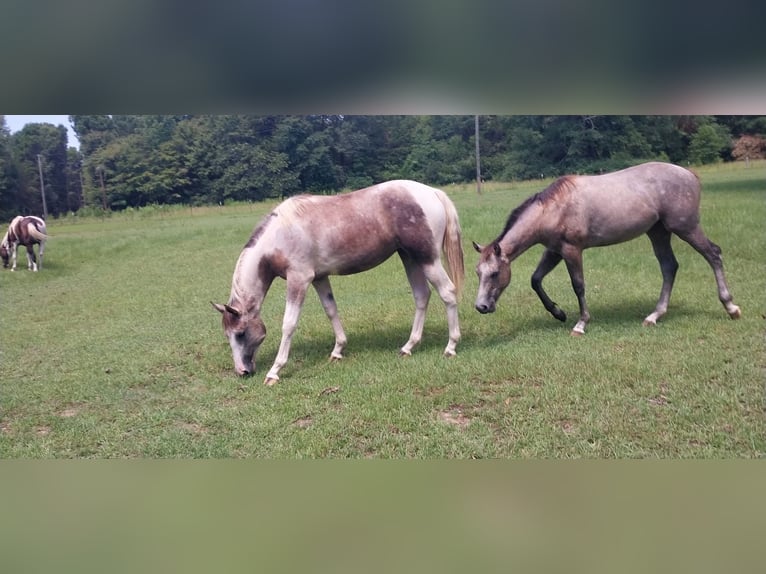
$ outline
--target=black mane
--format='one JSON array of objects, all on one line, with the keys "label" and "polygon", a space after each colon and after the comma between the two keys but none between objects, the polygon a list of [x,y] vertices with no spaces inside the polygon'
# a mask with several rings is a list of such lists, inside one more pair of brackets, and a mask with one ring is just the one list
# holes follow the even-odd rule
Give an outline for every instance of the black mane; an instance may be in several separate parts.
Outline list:
[{"label": "black mane", "polygon": [[497,244],[513,226],[527,209],[534,203],[544,203],[551,200],[556,195],[564,188],[573,185],[569,177],[565,176],[559,178],[553,182],[545,189],[528,197],[510,213],[502,232],[495,241]]},{"label": "black mane", "polygon": [[273,217],[276,217],[276,213],[273,211],[266,215],[263,219],[258,225],[253,232],[251,236],[245,246],[245,248],[249,248],[255,245],[269,223]]}]

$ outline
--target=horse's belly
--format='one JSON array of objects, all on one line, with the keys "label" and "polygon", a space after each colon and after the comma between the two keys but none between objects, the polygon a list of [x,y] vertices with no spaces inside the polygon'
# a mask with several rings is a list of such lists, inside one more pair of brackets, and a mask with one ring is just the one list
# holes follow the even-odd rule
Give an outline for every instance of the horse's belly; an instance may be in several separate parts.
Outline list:
[{"label": "horse's belly", "polygon": [[322,257],[317,269],[317,275],[349,275],[369,270],[381,264],[393,255],[396,248],[392,245],[382,245],[375,248],[368,246],[362,249],[356,249],[350,245],[343,249],[338,249]]},{"label": "horse's belly", "polygon": [[636,198],[627,198],[616,205],[606,200],[595,202],[587,212],[587,224],[588,246],[602,246],[620,243],[631,240],[647,232],[659,219],[659,214],[655,206]]}]

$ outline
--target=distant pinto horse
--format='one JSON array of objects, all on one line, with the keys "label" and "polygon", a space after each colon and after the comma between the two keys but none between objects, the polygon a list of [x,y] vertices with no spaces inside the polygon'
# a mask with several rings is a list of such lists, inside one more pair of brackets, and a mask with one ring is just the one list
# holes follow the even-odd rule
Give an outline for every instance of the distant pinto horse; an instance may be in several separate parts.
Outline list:
[{"label": "distant pinto horse", "polygon": [[[44,220],[34,216],[17,216],[11,222],[0,244],[0,257],[2,257],[4,269],[9,266],[9,259],[12,259],[11,271],[15,271],[16,267],[18,246],[23,245],[27,249],[28,269],[35,271],[42,268],[45,241],[48,237]],[[39,244],[39,265],[35,256],[34,249],[34,244]]]},{"label": "distant pinto horse", "polygon": [[[335,344],[330,360],[341,360],[347,340],[339,318],[328,276],[353,274],[377,267],[396,252],[401,259],[415,299],[415,315],[409,339],[399,353],[408,356],[421,339],[427,307],[431,293],[428,283],[434,286],[446,307],[449,337],[444,356],[454,356],[460,336],[457,301],[464,276],[464,269],[459,220],[454,206],[443,191],[412,181],[398,180],[383,183],[353,192],[331,196],[300,195],[287,199],[275,208],[256,228],[240,255],[234,272],[228,304],[212,304],[221,314],[224,333],[231,346],[236,374],[249,376],[254,370],[254,357],[267,332],[261,317],[262,303],[274,279],[278,277],[286,280],[286,305],[282,325],[282,337],[277,356],[264,381],[268,386],[277,383],[279,370],[286,364],[292,339],[309,284],[314,286],[334,331]],[[441,264],[442,249],[446,260],[449,275]]]},{"label": "distant pinto horse", "polygon": [[542,287],[542,280],[563,259],[566,264],[579,305],[580,317],[570,334],[583,335],[590,318],[585,296],[582,255],[583,249],[628,241],[644,233],[648,235],[660,266],[663,281],[656,309],[644,319],[644,325],[653,325],[666,313],[678,266],[671,245],[671,237],[674,233],[701,254],[712,268],[716,279],[719,299],[732,319],[740,318],[740,308],[734,304],[725,279],[720,248],[708,239],[699,224],[700,183],[696,175],[681,167],[666,163],[650,162],[612,173],[595,176],[566,176],[558,179],[543,191],[528,198],[511,213],[501,234],[487,247],[472,243],[481,256],[476,268],[479,279],[479,288],[475,308],[481,313],[493,313],[500,296],[511,280],[510,263],[535,244],[542,244],[545,248],[541,259],[531,278],[531,284],[547,311],[562,322],[566,320],[566,315],[549,297]]}]

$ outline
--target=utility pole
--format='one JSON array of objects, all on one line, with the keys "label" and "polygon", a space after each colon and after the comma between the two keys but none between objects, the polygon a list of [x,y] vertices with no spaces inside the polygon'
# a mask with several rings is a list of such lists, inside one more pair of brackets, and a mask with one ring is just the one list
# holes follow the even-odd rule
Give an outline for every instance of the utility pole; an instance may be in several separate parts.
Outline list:
[{"label": "utility pole", "polygon": [[480,196],[481,194],[481,179],[480,156],[479,131],[479,115],[475,115],[475,144],[476,166],[476,171],[477,191]]},{"label": "utility pole", "polygon": [[42,167],[42,163],[41,154],[37,154],[38,169],[39,173],[41,193],[42,197],[43,213],[43,219],[47,220],[48,216],[46,200],[43,177]]}]

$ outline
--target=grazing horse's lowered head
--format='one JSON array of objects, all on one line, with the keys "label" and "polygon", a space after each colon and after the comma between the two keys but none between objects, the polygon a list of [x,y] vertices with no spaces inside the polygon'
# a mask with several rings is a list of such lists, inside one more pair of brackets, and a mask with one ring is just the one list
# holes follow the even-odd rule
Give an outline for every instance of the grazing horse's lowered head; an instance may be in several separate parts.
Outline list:
[{"label": "grazing horse's lowered head", "polygon": [[[374,268],[396,253],[402,260],[415,302],[415,315],[408,341],[400,348],[400,355],[409,355],[421,339],[432,285],[446,306],[449,339],[443,355],[454,356],[460,336],[457,302],[464,276],[464,267],[459,220],[455,207],[443,191],[413,181],[399,180],[386,182],[353,192],[331,196],[295,196],[279,204],[255,229],[236,263],[228,304],[212,304],[222,316],[223,330],[231,348],[236,374],[245,376],[253,373],[255,355],[267,333],[260,314],[261,304],[276,277],[286,280],[286,303],[282,326],[282,337],[276,358],[264,381],[268,385],[276,384],[280,370],[287,362],[292,339],[308,288],[313,286],[335,333],[335,345],[330,355],[331,360],[342,359],[347,340],[339,316],[329,277],[333,275],[350,275]],[[440,261],[443,252],[447,270]]]},{"label": "grazing horse's lowered head", "polygon": [[238,375],[243,376],[251,375],[254,371],[254,358],[259,348],[266,336],[266,330],[265,325],[258,313],[241,310],[240,305],[236,306],[229,304],[210,303],[222,314],[224,333],[231,346],[235,370]]},{"label": "grazing horse's lowered head", "polygon": [[477,275],[488,279],[480,282],[478,293],[475,306],[476,310],[483,314],[492,313],[496,310],[496,306],[498,299],[511,282],[511,270],[510,261],[507,256],[504,256],[498,243],[494,242],[485,248],[475,242],[471,242],[474,248],[482,256],[477,266]]},{"label": "grazing horse's lowered head", "polygon": [[[0,257],[3,261],[3,266],[7,269],[12,258],[11,270],[15,272],[18,246],[23,245],[27,248],[28,269],[35,271],[41,269],[45,243],[48,237],[44,220],[34,216],[17,216],[11,222],[0,244]],[[39,266],[34,251],[34,244],[39,244]]]}]

